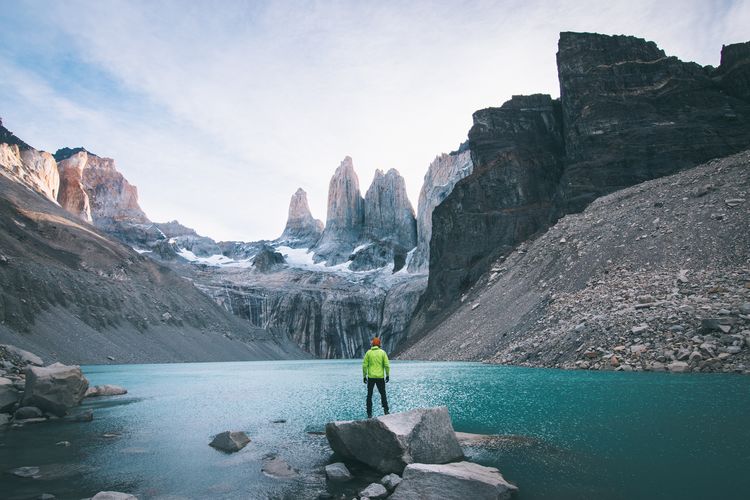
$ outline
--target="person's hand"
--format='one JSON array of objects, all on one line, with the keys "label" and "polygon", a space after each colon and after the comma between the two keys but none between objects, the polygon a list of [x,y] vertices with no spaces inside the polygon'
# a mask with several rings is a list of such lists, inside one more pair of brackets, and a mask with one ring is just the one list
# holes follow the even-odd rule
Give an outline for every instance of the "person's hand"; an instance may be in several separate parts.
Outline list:
[{"label": "person's hand", "polygon": [[386,376],[385,381],[387,384],[389,381],[389,376]]},{"label": "person's hand", "polygon": [[366,384],[367,384],[367,377],[363,377],[363,383]]}]

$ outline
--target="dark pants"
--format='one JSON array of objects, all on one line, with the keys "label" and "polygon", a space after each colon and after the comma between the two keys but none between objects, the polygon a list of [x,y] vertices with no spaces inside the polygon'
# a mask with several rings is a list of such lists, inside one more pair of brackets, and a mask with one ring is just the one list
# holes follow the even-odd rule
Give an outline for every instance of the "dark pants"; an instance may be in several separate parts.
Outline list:
[{"label": "dark pants", "polygon": [[380,394],[382,407],[386,413],[389,411],[388,403],[386,393],[386,386],[384,378],[375,379],[373,378],[368,378],[366,408],[368,417],[371,417],[372,413],[372,399],[374,386],[377,386],[378,391]]}]

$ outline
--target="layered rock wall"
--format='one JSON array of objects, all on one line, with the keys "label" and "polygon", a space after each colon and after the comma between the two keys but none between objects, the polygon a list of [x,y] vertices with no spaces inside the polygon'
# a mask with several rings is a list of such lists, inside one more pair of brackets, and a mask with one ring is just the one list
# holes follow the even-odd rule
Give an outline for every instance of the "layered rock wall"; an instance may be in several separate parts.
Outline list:
[{"label": "layered rock wall", "polygon": [[667,56],[652,42],[625,36],[609,36],[587,33],[561,33],[557,57],[561,94],[560,102],[545,96],[515,97],[501,107],[477,111],[468,139],[475,170],[456,184],[452,193],[433,212],[429,285],[412,326],[412,334],[423,333],[449,313],[463,293],[489,268],[489,264],[535,233],[548,227],[563,214],[580,211],[591,201],[604,194],[742,150],[750,144],[750,104],[747,100],[748,43],[725,47],[720,68],[703,67]]}]

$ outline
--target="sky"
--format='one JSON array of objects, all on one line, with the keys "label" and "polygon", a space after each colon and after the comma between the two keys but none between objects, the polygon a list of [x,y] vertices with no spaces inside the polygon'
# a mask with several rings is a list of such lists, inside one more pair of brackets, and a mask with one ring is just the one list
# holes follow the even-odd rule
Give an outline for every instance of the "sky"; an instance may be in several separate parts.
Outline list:
[{"label": "sky", "polygon": [[299,186],[307,191],[313,216],[325,220],[329,178],[346,154],[353,158],[363,196],[377,169],[396,168],[404,177],[415,210],[425,171],[436,155],[456,149],[467,137],[474,110],[499,105],[515,94],[547,93],[559,97],[555,58],[560,30],[632,35],[655,41],[667,54],[705,65],[718,65],[722,45],[750,40],[750,0],[568,1],[501,0],[428,2],[292,1],[102,1],[34,1],[3,1],[0,21],[0,113],[5,126],[34,147],[48,151],[77,146],[116,160],[117,169],[138,189],[142,208],[153,221],[177,220],[217,240],[273,239],[283,232],[290,197]]}]

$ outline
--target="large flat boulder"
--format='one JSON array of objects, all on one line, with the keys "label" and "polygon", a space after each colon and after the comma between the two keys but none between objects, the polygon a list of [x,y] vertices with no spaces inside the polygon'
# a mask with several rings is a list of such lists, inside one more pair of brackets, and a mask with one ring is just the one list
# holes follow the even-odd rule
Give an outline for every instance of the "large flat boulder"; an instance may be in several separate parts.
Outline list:
[{"label": "large flat boulder", "polygon": [[507,482],[496,468],[487,467],[465,461],[441,465],[416,463],[408,465],[404,471],[403,478],[390,498],[392,500],[504,500],[509,499],[517,487]]},{"label": "large flat boulder", "polygon": [[12,345],[6,344],[0,344],[0,347],[4,347],[7,352],[13,355],[17,358],[20,363],[25,364],[30,364],[38,366],[42,366],[44,363],[42,359],[38,356],[28,351],[24,350]]},{"label": "large flat boulder", "polygon": [[119,386],[106,384],[107,385],[98,385],[93,387],[89,387],[86,392],[85,397],[92,397],[111,396],[127,394],[128,390]]},{"label": "large flat boulder", "polygon": [[64,416],[70,408],[79,405],[84,396],[89,384],[78,365],[70,366],[56,363],[47,367],[28,366],[25,371],[26,381],[23,403],[26,406],[35,406],[43,410],[58,416]]},{"label": "large flat boulder", "polygon": [[385,473],[401,473],[406,465],[414,463],[442,464],[463,459],[464,455],[456,438],[447,407],[419,409],[364,420],[331,422],[326,425],[326,436],[333,451],[344,458],[357,460]]}]

